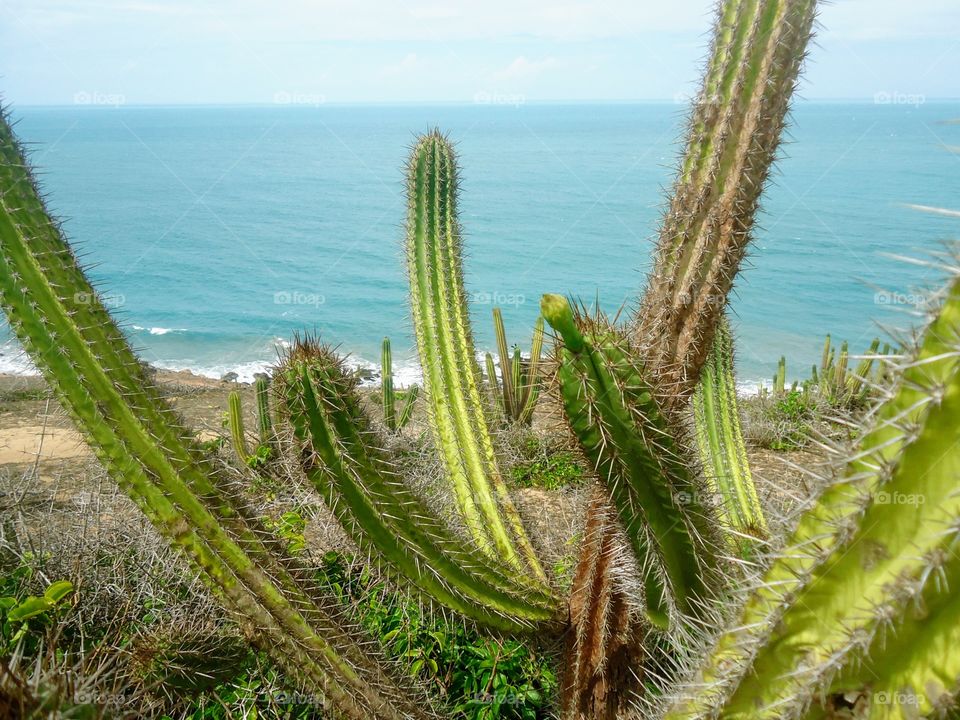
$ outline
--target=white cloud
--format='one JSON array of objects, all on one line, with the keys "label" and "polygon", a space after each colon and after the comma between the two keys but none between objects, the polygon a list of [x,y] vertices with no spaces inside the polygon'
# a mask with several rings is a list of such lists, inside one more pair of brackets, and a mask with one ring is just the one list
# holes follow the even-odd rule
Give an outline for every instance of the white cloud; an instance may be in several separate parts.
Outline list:
[{"label": "white cloud", "polygon": [[545,71],[559,67],[559,63],[555,57],[547,57],[543,59],[533,61],[529,60],[524,56],[519,56],[512,61],[507,67],[495,74],[495,78],[499,80],[509,81],[514,80],[532,80],[537,78]]},{"label": "white cloud", "polygon": [[417,54],[412,52],[407,54],[404,58],[397,63],[386,66],[383,70],[383,74],[389,76],[397,76],[411,73],[423,67],[425,63],[419,58]]}]

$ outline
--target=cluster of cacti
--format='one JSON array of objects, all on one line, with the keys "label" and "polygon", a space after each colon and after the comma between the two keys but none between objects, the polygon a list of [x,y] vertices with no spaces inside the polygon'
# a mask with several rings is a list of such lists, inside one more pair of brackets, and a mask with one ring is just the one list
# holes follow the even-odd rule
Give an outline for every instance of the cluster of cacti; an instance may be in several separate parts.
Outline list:
[{"label": "cluster of cacti", "polygon": [[765,537],[767,533],[766,523],[751,473],[741,428],[735,379],[733,341],[729,323],[723,318],[715,334],[713,348],[705,364],[693,398],[695,428],[702,466],[706,481],[718,500],[716,504],[723,524],[734,538],[749,536]]},{"label": "cluster of cacti", "polygon": [[403,690],[376,655],[358,641],[356,629],[343,626],[335,601],[314,593],[289,560],[266,541],[266,530],[222,484],[195,440],[158,391],[78,265],[58,226],[49,218],[23,155],[5,116],[0,124],[0,294],[10,325],[108,471],[160,531],[191,560],[210,585],[256,633],[257,640],[288,672],[344,715],[364,720],[369,717],[426,717],[428,712],[411,689]]},{"label": "cluster of cacti", "polygon": [[831,337],[828,333],[825,340],[820,364],[811,366],[811,375],[807,379],[795,381],[788,388],[786,358],[781,356],[769,390],[762,386],[760,390],[761,396],[779,398],[790,392],[801,392],[804,398],[811,399],[814,395],[829,406],[847,409],[865,407],[877,391],[890,381],[892,350],[890,343],[885,343],[881,349],[879,338],[874,338],[869,347],[855,367],[851,369],[849,363],[851,358],[846,340],[841,345],[838,352],[831,344]]},{"label": "cluster of cacti", "polygon": [[419,386],[414,384],[408,389],[406,399],[398,416],[396,409],[396,394],[393,377],[391,344],[388,337],[384,337],[382,342],[381,361],[381,395],[384,423],[390,431],[395,432],[403,429],[408,423],[412,415],[413,408],[419,393]]},{"label": "cluster of cacti", "polygon": [[515,346],[511,355],[508,348],[501,310],[494,307],[493,314],[495,335],[499,358],[500,376],[499,382],[493,356],[486,352],[485,361],[488,382],[495,405],[508,420],[525,425],[530,425],[540,390],[540,366],[544,334],[542,317],[537,318],[534,329],[529,362],[524,363],[519,347]]},{"label": "cluster of cacti", "polygon": [[[724,305],[745,249],[813,21],[816,0],[724,0],[720,9],[714,45],[646,296],[630,333],[551,294],[542,297],[542,315],[557,333],[555,384],[571,429],[601,481],[588,515],[568,609],[551,588],[503,479],[488,424],[466,301],[453,150],[437,131],[418,139],[408,167],[407,266],[429,424],[456,513],[452,523],[404,482],[359,397],[356,379],[330,349],[311,339],[298,339],[275,372],[279,417],[292,428],[293,450],[305,475],[361,550],[370,554],[391,577],[462,617],[504,631],[556,631],[569,619],[563,702],[565,718],[616,718],[644,686],[665,695],[679,665],[655,662],[685,652],[710,630],[731,590],[722,528],[759,534],[765,528],[739,432],[729,330],[722,321]],[[801,717],[828,693],[912,692],[924,714],[947,703],[960,672],[951,644],[958,641],[960,605],[948,590],[960,577],[955,544],[960,521],[960,452],[955,440],[960,403],[960,280],[895,389],[878,410],[842,478],[823,489],[750,591],[669,717]],[[6,121],[0,130],[0,291],[10,324],[119,485],[237,613],[245,629],[300,683],[321,696],[331,714],[354,718],[420,718],[434,715],[429,697],[397,677],[329,595],[314,588],[304,571],[236,496],[156,389],[86,280],[56,225],[50,221]],[[538,326],[527,372],[519,352],[509,356],[500,316],[496,313],[503,407],[509,417],[527,422],[536,399],[542,325]],[[845,351],[823,365],[832,387],[861,393],[873,366],[861,364],[851,374]],[[384,424],[394,432],[411,403],[396,418],[389,341],[384,342]],[[238,453],[248,456],[239,395],[230,396],[230,420]],[[273,440],[266,385],[257,385],[261,443]],[[705,474],[682,422],[691,394]],[[785,361],[774,384],[785,388]]]}]

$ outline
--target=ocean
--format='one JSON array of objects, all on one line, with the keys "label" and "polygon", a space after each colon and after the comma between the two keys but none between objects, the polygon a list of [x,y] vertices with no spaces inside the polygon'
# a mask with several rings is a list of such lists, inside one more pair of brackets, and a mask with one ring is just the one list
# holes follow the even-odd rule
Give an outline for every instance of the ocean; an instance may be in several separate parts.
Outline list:
[{"label": "ocean", "polygon": [[[684,106],[676,103],[524,104],[495,103],[470,105],[154,107],[12,107],[16,130],[32,151],[49,203],[142,357],[157,366],[217,377],[233,370],[246,380],[270,365],[296,331],[315,332],[360,365],[378,366],[381,337],[391,336],[399,385],[418,377],[403,261],[404,164],[415,134],[439,126],[455,141],[462,170],[461,220],[466,232],[466,277],[478,351],[493,349],[491,308],[502,307],[509,341],[527,349],[542,292],[568,293],[611,314],[632,308],[642,288],[684,129]],[[893,256],[925,258],[958,235],[958,218],[921,212],[910,205],[957,208],[960,195],[960,105],[913,100],[915,104],[798,103],[783,154],[765,197],[752,251],[731,302],[742,386],[771,376],[781,355],[788,356],[790,377],[808,373],[827,332],[862,353],[874,336],[918,322],[911,310],[941,273]],[[31,366],[4,326],[0,330],[0,372],[30,372]]]}]

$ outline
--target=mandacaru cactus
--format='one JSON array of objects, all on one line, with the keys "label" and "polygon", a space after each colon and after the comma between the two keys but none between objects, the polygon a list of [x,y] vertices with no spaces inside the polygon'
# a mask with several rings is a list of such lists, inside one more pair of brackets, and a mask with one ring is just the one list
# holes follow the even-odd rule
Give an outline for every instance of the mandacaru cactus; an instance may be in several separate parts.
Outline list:
[{"label": "mandacaru cactus", "polygon": [[765,537],[767,533],[766,523],[750,470],[741,428],[734,371],[733,338],[728,321],[723,317],[717,330],[712,351],[705,365],[693,399],[695,427],[700,456],[706,479],[712,491],[718,498],[721,518],[725,527],[736,537],[748,536]]},{"label": "mandacaru cactus", "polygon": [[411,292],[411,307],[429,407],[429,421],[462,519],[475,543],[484,553],[538,579],[546,578],[527,536],[498,467],[480,393],[480,375],[471,334],[463,279],[461,230],[456,211],[458,173],[451,145],[438,131],[423,136],[413,149],[408,171],[407,261]]},{"label": "mandacaru cactus", "polygon": [[493,313],[495,336],[500,361],[501,379],[499,383],[492,357],[487,352],[486,361],[487,373],[492,392],[496,398],[496,404],[509,420],[526,425],[530,425],[540,390],[540,366],[544,334],[542,317],[538,317],[534,327],[529,364],[525,368],[519,349],[515,347],[512,358],[509,351],[501,312],[499,308],[494,308]]},{"label": "mandacaru cactus", "polygon": [[679,452],[676,440],[679,431],[669,423],[635,361],[627,339],[600,317],[576,316],[565,297],[547,294],[541,301],[541,313],[564,342],[558,349],[558,384],[567,418],[584,451],[607,486],[629,540],[643,568],[648,620],[661,628],[669,625],[668,594],[679,612],[689,617],[700,617],[706,607],[709,570],[716,565],[716,544],[708,510],[686,460]]},{"label": "mandacaru cactus", "polygon": [[233,389],[228,396],[228,424],[235,453],[241,464],[248,465],[251,457],[247,444],[245,424],[243,416],[242,400],[239,391]]},{"label": "mandacaru cactus", "polygon": [[661,226],[656,258],[636,323],[638,343],[643,350],[651,381],[661,388],[671,408],[678,405],[692,393],[711,348],[714,332],[749,242],[760,196],[776,155],[789,103],[811,33],[817,4],[816,0],[727,0],[720,6],[710,59],[699,96],[695,99],[686,146],[670,204]]},{"label": "mandacaru cactus", "polygon": [[381,363],[381,395],[384,423],[390,431],[395,432],[403,429],[409,421],[412,415],[412,410],[419,393],[419,387],[415,384],[408,389],[405,403],[398,416],[396,412],[396,393],[393,380],[391,343],[388,337],[384,337],[382,342]]},{"label": "mandacaru cactus", "polygon": [[254,387],[256,402],[258,427],[259,439],[261,446],[272,448],[275,443],[275,439],[270,404],[270,385],[269,376],[263,373],[258,373],[255,378]]},{"label": "mandacaru cactus", "polygon": [[801,717],[816,696],[827,691],[836,677],[839,690],[879,690],[901,695],[904,701],[885,708],[884,698],[874,698],[871,717],[916,717],[919,706],[927,713],[950,702],[959,679],[960,664],[948,644],[956,635],[956,595],[958,534],[960,527],[960,444],[956,443],[960,403],[960,277],[949,288],[939,313],[928,327],[913,359],[905,364],[898,385],[872,415],[872,421],[840,478],[828,486],[800,517],[784,549],[773,560],[728,631],[719,637],[694,689],[667,716],[674,719],[697,717],[761,718]]},{"label": "mandacaru cactus", "polygon": [[369,717],[429,717],[429,707],[416,699],[417,693],[394,680],[381,660],[358,643],[356,629],[343,626],[333,598],[318,597],[301,581],[291,563],[263,541],[266,531],[221,487],[193,437],[159,393],[81,270],[56,224],[48,216],[22,152],[4,115],[0,121],[0,295],[11,326],[107,470],[162,534],[191,560],[209,584],[256,632],[259,643],[294,677],[345,716],[364,720]]}]

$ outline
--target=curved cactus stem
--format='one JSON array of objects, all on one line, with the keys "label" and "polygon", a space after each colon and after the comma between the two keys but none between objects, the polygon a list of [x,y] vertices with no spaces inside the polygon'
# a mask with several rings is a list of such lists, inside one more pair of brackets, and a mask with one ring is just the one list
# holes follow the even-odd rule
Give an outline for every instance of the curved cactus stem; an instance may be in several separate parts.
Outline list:
[{"label": "curved cactus stem", "polygon": [[407,394],[402,410],[397,420],[397,428],[402,429],[408,424],[412,416],[413,409],[419,395],[419,386],[415,384],[408,387]]},{"label": "curved cactus stem", "polygon": [[191,560],[212,587],[261,634],[261,643],[281,664],[347,718],[429,716],[429,710],[393,681],[373,657],[341,625],[336,611],[318,604],[275,553],[261,540],[263,529],[211,479],[211,469],[192,437],[160,395],[84,275],[55,223],[49,219],[22,153],[4,116],[0,122],[0,295],[11,326],[108,471],[162,533]]},{"label": "curved cactus stem", "polygon": [[717,563],[707,516],[689,471],[674,442],[673,431],[664,418],[640,368],[635,366],[611,327],[581,319],[578,323],[567,300],[560,295],[544,295],[541,304],[542,314],[564,341],[558,349],[558,379],[565,413],[586,454],[606,484],[629,539],[645,572],[647,614],[652,623],[662,628],[669,624],[664,576],[668,582],[675,606],[685,617],[698,618],[705,609],[707,594],[706,572]]},{"label": "curved cactus stem", "polygon": [[657,256],[637,320],[638,344],[644,349],[654,385],[679,402],[692,393],[710,349],[715,328],[750,239],[760,195],[774,161],[789,103],[811,34],[817,0],[724,0],[719,7],[711,55],[700,94],[695,101],[689,122],[688,137],[671,201],[660,231]]},{"label": "curved cactus stem", "polygon": [[514,383],[513,365],[506,338],[504,325],[500,308],[496,307],[492,310],[493,316],[495,339],[500,362],[503,404],[506,417],[511,418],[518,418],[519,410],[517,406],[517,389]]},{"label": "curved cactus stem", "polygon": [[540,315],[535,322],[531,345],[530,361],[526,370],[526,374],[521,405],[520,422],[524,424],[530,424],[540,392],[540,371],[544,338],[544,318]]},{"label": "curved cactus stem", "polygon": [[249,463],[251,456],[247,446],[245,426],[243,415],[242,401],[239,391],[233,389],[228,396],[228,423],[235,452],[240,462],[245,466]]},{"label": "curved cactus stem", "polygon": [[953,280],[938,315],[927,328],[913,361],[906,366],[896,390],[874,413],[871,429],[863,436],[841,479],[827,487],[800,519],[784,551],[775,558],[740,613],[733,629],[721,635],[700,677],[705,691],[692,694],[667,716],[674,719],[704,716],[765,718],[782,717],[803,708],[812,693],[821,690],[845,663],[856,665],[886,628],[896,634],[898,621],[915,598],[939,578],[960,531],[960,444],[956,443],[960,409],[960,279]]},{"label": "curved cactus stem", "polygon": [[724,523],[732,531],[735,538],[742,538],[743,534],[764,537],[767,533],[766,523],[750,470],[741,428],[735,380],[733,342],[729,324],[723,317],[714,339],[714,346],[704,368],[694,396],[694,416],[699,449],[707,480],[712,491],[719,496]]},{"label": "curved cactus stem", "polygon": [[285,407],[298,438],[304,443],[300,461],[307,475],[348,532],[362,548],[374,549],[400,579],[407,579],[433,599],[486,625],[512,630],[528,629],[535,622],[557,620],[558,606],[554,598],[512,578],[512,571],[492,566],[488,558],[453,536],[433,514],[389,469],[375,443],[352,380],[335,354],[309,341],[300,340],[276,375],[282,379]]},{"label": "curved cactus stem", "polygon": [[436,131],[420,138],[412,152],[408,174],[407,252],[412,312],[430,411],[430,424],[463,520],[472,538],[489,557],[498,559],[543,583],[546,578],[527,536],[498,467],[480,395],[480,380],[471,333],[463,281],[461,231],[456,214],[457,170],[451,145]]}]

